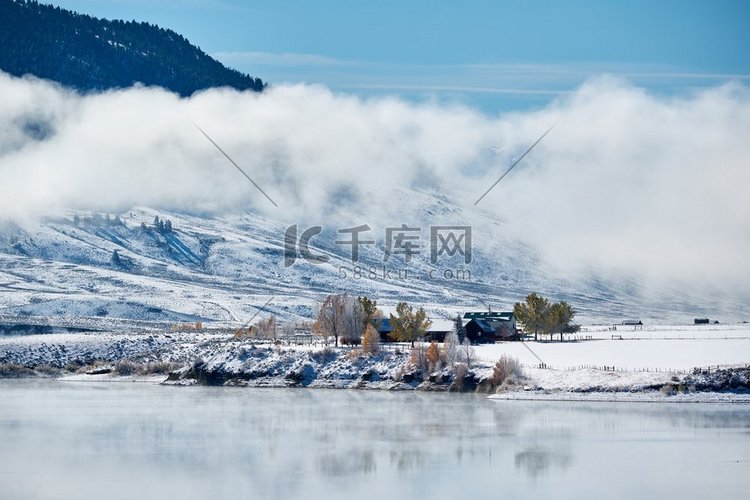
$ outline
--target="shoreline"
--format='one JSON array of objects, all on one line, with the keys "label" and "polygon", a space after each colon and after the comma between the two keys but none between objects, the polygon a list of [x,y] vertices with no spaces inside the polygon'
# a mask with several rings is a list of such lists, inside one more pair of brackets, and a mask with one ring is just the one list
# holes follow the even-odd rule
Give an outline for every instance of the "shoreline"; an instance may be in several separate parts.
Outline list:
[{"label": "shoreline", "polygon": [[146,384],[169,387],[220,387],[242,389],[296,389],[405,392],[460,392],[464,394],[473,394],[491,401],[522,401],[572,403],[628,403],[688,405],[699,404],[744,405],[750,404],[750,392],[722,392],[708,391],[666,395],[654,390],[610,391],[571,391],[525,390],[521,388],[490,394],[485,394],[475,391],[451,391],[444,387],[420,388],[423,384],[411,385],[396,382],[340,384],[321,382],[303,386],[281,379],[259,379],[252,383],[229,383],[221,385],[200,384],[193,380],[169,381],[167,376],[146,375],[122,376],[107,374],[90,375],[86,374],[68,374],[55,377],[38,376],[13,378],[0,378],[0,384],[7,380],[43,380],[66,383],[127,384]]},{"label": "shoreline", "polygon": [[[709,370],[650,371],[601,369],[596,367],[562,368],[520,366],[498,379],[494,362],[520,346],[514,342],[475,347],[473,359],[440,355],[440,359],[427,362],[423,348],[413,352],[405,347],[384,350],[368,355],[358,348],[284,345],[250,339],[235,339],[217,333],[152,332],[147,334],[105,333],[73,333],[0,337],[0,378],[40,377],[66,381],[115,382],[148,382],[169,385],[193,385],[284,388],[297,387],[340,389],[479,393],[497,400],[529,400],[671,402],[720,402],[743,403],[750,401],[750,365]],[[558,352],[569,353],[574,349],[590,348],[583,344],[539,344],[534,348],[547,358]],[[613,342],[611,348],[621,351],[624,344]],[[604,352],[602,359],[611,358],[615,350]]]}]

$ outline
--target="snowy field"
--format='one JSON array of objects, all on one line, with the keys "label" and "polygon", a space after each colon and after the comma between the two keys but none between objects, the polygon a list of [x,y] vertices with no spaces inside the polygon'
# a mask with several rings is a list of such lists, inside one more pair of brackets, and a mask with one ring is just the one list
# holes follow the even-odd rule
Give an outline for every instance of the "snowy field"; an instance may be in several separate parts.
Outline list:
[{"label": "snowy field", "polygon": [[597,367],[606,366],[628,371],[649,370],[688,370],[693,368],[720,365],[741,365],[750,364],[750,324],[732,325],[653,327],[635,331],[630,327],[618,327],[618,331],[590,331],[604,329],[588,328],[575,336],[579,338],[591,337],[592,340],[574,340],[563,342],[510,342],[488,345],[477,346],[476,350],[478,357],[487,362],[492,362],[505,353],[517,358],[527,366],[536,366],[542,361],[550,367],[563,370],[585,367]]}]

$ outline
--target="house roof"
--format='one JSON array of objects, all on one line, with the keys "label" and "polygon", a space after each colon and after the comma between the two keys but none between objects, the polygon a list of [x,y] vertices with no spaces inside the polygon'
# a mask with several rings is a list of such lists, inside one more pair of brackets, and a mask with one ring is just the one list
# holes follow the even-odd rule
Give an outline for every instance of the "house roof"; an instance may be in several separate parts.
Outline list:
[{"label": "house roof", "polygon": [[479,327],[484,333],[494,333],[496,329],[492,326],[490,322],[482,319],[473,319],[473,320]]},{"label": "house roof", "polygon": [[440,318],[430,319],[432,323],[430,327],[426,330],[429,332],[448,332],[453,331],[454,325],[453,320],[446,319]]},{"label": "house roof", "polygon": [[470,319],[498,321],[512,321],[514,318],[514,312],[468,312],[464,314],[464,319]]},{"label": "house roof", "polygon": [[378,328],[378,332],[381,333],[389,333],[393,331],[393,327],[390,321],[390,318],[382,318],[380,321]]}]

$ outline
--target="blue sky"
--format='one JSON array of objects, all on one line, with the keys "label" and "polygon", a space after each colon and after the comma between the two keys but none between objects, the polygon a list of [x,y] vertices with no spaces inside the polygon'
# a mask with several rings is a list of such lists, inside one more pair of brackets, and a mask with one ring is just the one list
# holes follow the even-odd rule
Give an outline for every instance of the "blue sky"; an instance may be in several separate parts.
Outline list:
[{"label": "blue sky", "polygon": [[335,90],[365,95],[396,94],[406,98],[464,102],[490,112],[539,106],[572,89],[592,75],[612,72],[659,93],[679,93],[733,79],[750,81],[750,2],[739,0],[697,1],[546,1],[542,0],[470,1],[382,0],[375,2],[321,0],[317,1],[148,0],[61,0],[53,4],[95,16],[146,21],[175,30],[227,64],[273,83],[290,82],[322,83]]}]

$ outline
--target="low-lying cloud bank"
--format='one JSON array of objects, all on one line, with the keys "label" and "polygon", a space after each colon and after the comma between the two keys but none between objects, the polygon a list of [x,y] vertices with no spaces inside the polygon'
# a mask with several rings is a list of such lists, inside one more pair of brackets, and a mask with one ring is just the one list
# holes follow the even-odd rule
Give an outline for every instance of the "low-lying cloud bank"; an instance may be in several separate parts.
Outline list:
[{"label": "low-lying cloud bank", "polygon": [[[413,207],[396,189],[425,188],[439,193],[474,214],[473,203],[511,163],[553,123],[558,125],[476,208],[506,221],[492,238],[513,236],[536,246],[561,268],[608,269],[645,276],[749,290],[750,272],[750,88],[734,82],[681,97],[656,96],[620,80],[602,76],[542,109],[493,117],[465,107],[435,103],[414,104],[395,98],[365,100],[317,86],[279,86],[259,95],[218,88],[183,99],[157,88],[137,88],[82,96],[35,78],[16,78],[0,73],[0,218],[34,217],[66,208],[117,210],[140,205],[194,212],[258,211],[280,221],[353,223],[381,221],[389,225],[420,222],[424,214],[403,213]],[[192,122],[204,129],[280,206],[274,208],[201,134]]]}]

